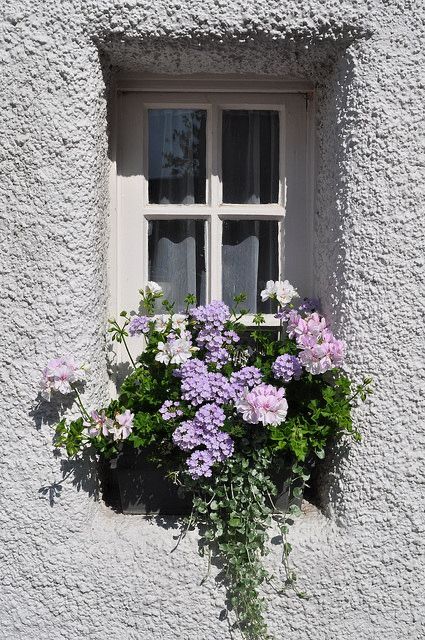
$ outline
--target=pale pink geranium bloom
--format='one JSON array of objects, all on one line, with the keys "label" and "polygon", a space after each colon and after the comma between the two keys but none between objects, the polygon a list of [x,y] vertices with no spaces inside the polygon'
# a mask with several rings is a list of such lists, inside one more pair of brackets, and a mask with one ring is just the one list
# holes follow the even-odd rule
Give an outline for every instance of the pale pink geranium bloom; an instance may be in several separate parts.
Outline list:
[{"label": "pale pink geranium bloom", "polygon": [[323,331],[325,331],[327,327],[325,318],[321,317],[318,313],[315,312],[304,318],[299,315],[297,311],[291,310],[288,314],[288,319],[287,332],[290,338],[295,338],[298,340],[300,336],[307,335],[317,336],[321,335]]},{"label": "pale pink geranium bloom", "polygon": [[306,329],[302,333],[307,333],[314,336],[319,336],[325,331],[327,327],[325,318],[320,316],[316,311],[305,318]]},{"label": "pale pink geranium bloom", "polygon": [[90,415],[93,421],[85,423],[88,437],[97,437],[100,433],[104,436],[108,436],[111,431],[113,427],[113,421],[109,418],[107,418],[104,410],[100,413],[97,411],[92,411]]},{"label": "pale pink geranium bloom", "polygon": [[115,420],[117,424],[114,427],[114,431],[113,435],[115,440],[120,439],[125,439],[129,436],[132,431],[133,425],[134,414],[129,411],[131,410],[126,410],[124,413],[115,415]]},{"label": "pale pink geranium bloom", "polygon": [[285,420],[287,414],[288,406],[285,396],[285,390],[282,388],[278,389],[272,385],[262,384],[255,387],[250,391],[246,388],[244,394],[237,406],[238,413],[242,413],[244,421],[253,424],[262,423],[264,426],[269,425],[275,425],[279,424]]},{"label": "pale pink geranium bloom", "polygon": [[49,361],[43,372],[40,384],[40,391],[43,398],[50,401],[52,389],[64,394],[71,393],[73,383],[85,380],[86,376],[86,367],[78,365],[72,356],[62,356],[64,357],[55,358]]},{"label": "pale pink geranium bloom", "polygon": [[301,350],[298,357],[304,368],[313,375],[318,375],[324,373],[332,368],[341,366],[344,357],[345,347],[345,342],[335,338],[330,330],[326,329],[320,336],[304,335],[300,337],[298,344]]},{"label": "pale pink geranium bloom", "polygon": [[166,328],[169,320],[169,316],[165,314],[159,314],[154,317],[155,321],[155,331],[157,331],[162,333]]}]

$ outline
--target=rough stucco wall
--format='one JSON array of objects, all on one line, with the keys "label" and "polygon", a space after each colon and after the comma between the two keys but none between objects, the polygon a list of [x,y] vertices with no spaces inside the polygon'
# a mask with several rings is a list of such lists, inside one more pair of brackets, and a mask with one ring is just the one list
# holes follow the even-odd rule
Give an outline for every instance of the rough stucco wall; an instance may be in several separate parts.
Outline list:
[{"label": "rough stucco wall", "polygon": [[[423,566],[423,378],[421,309],[424,280],[421,209],[424,198],[423,63],[424,13],[408,1],[287,2],[156,0],[151,6],[136,1],[34,2],[19,0],[3,5],[1,60],[1,255],[3,290],[0,381],[3,448],[1,456],[0,639],[43,640],[116,637],[131,640],[149,635],[156,640],[206,640],[231,638],[226,623],[217,620],[224,596],[211,579],[200,588],[206,565],[198,556],[196,536],[191,533],[174,553],[175,524],[121,516],[95,500],[97,489],[96,469],[84,463],[73,468],[52,454],[51,435],[56,410],[36,406],[38,375],[46,360],[57,352],[72,352],[91,361],[94,371],[86,394],[95,401],[107,393],[105,326],[107,302],[107,177],[106,90],[108,62],[128,68],[185,73],[194,71],[279,73],[318,81],[319,168],[315,220],[315,268],[317,290],[350,345],[349,367],[354,374],[372,373],[376,390],[370,405],[357,413],[365,441],[350,452],[336,451],[320,484],[320,497],[328,518],[311,509],[298,521],[292,534],[300,582],[313,596],[307,601],[270,594],[270,624],[278,639],[313,640],[419,639],[425,637]],[[278,568],[276,553],[267,561]]]}]

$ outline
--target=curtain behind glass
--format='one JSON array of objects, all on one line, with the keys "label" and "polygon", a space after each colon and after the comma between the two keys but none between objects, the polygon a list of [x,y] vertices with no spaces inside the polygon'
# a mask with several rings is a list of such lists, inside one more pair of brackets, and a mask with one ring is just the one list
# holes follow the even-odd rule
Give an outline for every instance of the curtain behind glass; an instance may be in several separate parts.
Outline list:
[{"label": "curtain behind glass", "polygon": [[222,117],[222,162],[223,184],[223,203],[259,204],[273,203],[278,201],[279,172],[279,115],[277,111],[255,110],[224,110]]},{"label": "curtain behind glass", "polygon": [[159,204],[182,204],[205,203],[206,162],[205,157],[206,144],[205,139],[206,111],[202,110],[178,109],[150,109],[149,114],[149,202]]},{"label": "curtain behind glass", "polygon": [[155,220],[149,222],[148,254],[149,258],[149,279],[158,283],[163,289],[165,298],[176,303],[176,311],[183,310],[184,306],[184,300],[188,293],[196,295],[199,304],[205,304],[205,285],[206,279],[205,256],[205,222],[197,220]]},{"label": "curtain behind glass", "polygon": [[233,303],[233,298],[236,294],[244,293],[248,296],[245,305],[253,313],[260,312],[270,313],[274,310],[271,301],[261,302],[260,291],[265,288],[266,281],[271,279],[277,280],[279,271],[278,246],[278,223],[274,221],[261,221],[257,220],[233,221],[225,220],[223,224],[222,257],[222,281],[223,301],[231,307]]}]

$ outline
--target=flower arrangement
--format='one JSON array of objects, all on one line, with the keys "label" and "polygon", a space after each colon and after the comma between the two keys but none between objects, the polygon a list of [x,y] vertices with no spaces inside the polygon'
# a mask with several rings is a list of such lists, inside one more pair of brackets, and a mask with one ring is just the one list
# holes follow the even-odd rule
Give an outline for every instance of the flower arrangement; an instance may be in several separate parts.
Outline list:
[{"label": "flower arrangement", "polygon": [[[127,350],[133,369],[122,384],[118,397],[105,407],[90,412],[84,405],[80,391],[86,376],[86,367],[79,366],[72,357],[57,358],[49,362],[42,376],[41,393],[49,401],[53,392],[74,393],[81,415],[72,421],[62,419],[56,427],[56,444],[74,457],[87,447],[94,456],[112,457],[121,449],[125,440],[136,448],[149,448],[174,481],[180,483],[193,497],[193,509],[186,526],[203,525],[204,549],[223,560],[229,607],[237,618],[235,623],[248,639],[270,638],[264,618],[265,602],[260,593],[261,583],[271,578],[263,567],[262,558],[267,552],[268,528],[274,518],[282,535],[285,584],[301,596],[287,558],[291,548],[287,540],[288,527],[300,510],[298,505],[317,459],[323,458],[329,441],[347,434],[359,441],[360,436],[351,423],[351,409],[357,398],[365,399],[370,390],[370,379],[355,387],[341,370],[346,344],[334,336],[324,317],[319,314],[317,301],[306,299],[296,305],[297,293],[290,283],[269,281],[261,294],[262,301],[274,299],[279,326],[266,331],[262,314],[254,315],[254,329],[244,325],[243,295],[236,296],[233,310],[218,300],[199,307],[193,295],[187,296],[185,310],[176,310],[173,303],[163,299],[164,314],[154,313],[163,294],[159,285],[150,281],[140,293],[144,315],[121,314],[121,322],[109,321],[112,340],[122,343]],[[276,465],[280,467],[289,490],[288,508],[282,513],[275,508]],[[145,349],[135,361],[131,356],[126,338],[137,335],[145,336]]]}]

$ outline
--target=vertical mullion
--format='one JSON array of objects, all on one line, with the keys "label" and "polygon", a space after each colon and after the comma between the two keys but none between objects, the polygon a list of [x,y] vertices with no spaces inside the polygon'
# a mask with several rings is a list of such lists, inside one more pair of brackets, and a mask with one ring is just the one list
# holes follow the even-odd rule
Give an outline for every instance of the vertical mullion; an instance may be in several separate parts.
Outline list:
[{"label": "vertical mullion", "polygon": [[141,224],[142,224],[143,242],[141,249],[143,253],[143,280],[141,286],[143,287],[145,283],[149,280],[148,257],[148,230],[149,222],[146,216],[146,208],[149,202],[149,110],[146,104],[143,104],[142,116],[143,126],[142,170],[142,177],[141,177],[143,186],[142,203],[143,214]]},{"label": "vertical mullion", "polygon": [[283,279],[285,271],[285,229],[286,207],[287,190],[286,171],[286,115],[285,102],[279,110],[279,202],[282,207],[282,218],[278,225],[278,246],[279,268],[279,279]]},{"label": "vertical mullion", "polygon": [[221,164],[220,159],[220,133],[219,110],[218,106],[214,103],[211,108],[211,158],[212,162],[211,167],[211,207],[209,247],[209,297],[210,301],[214,299],[221,299],[221,274],[222,270],[221,265],[221,248],[222,224],[219,217]]}]

